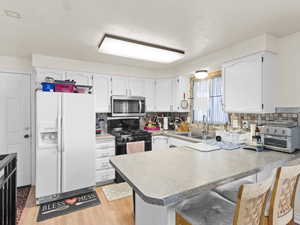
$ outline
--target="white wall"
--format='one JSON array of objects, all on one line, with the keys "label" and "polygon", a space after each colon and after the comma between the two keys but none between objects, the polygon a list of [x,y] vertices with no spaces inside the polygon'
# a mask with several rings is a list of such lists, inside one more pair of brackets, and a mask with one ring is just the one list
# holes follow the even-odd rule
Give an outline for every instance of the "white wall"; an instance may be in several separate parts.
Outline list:
[{"label": "white wall", "polygon": [[199,69],[203,69],[203,68],[207,69],[211,72],[216,71],[221,69],[221,65],[225,62],[248,55],[262,51],[269,50],[267,51],[277,52],[276,38],[268,34],[264,34],[257,37],[237,43],[233,45],[223,49],[214,52],[205,56],[197,58],[191,61],[180,64],[176,66],[176,70],[178,74],[183,75],[194,72]]},{"label": "white wall", "polygon": [[280,79],[281,87],[279,91],[280,95],[280,106],[291,107],[300,107],[300,73],[298,69],[300,62],[300,32],[293,34],[280,39],[279,42],[279,49],[280,75],[281,73]]},{"label": "white wall", "polygon": [[107,75],[130,76],[156,77],[159,76],[159,77],[163,76],[164,77],[173,76],[175,75],[166,70],[153,69],[149,69],[138,67],[129,66],[116,64],[108,64],[104,63],[83,61],[64,58],[48,56],[41,55],[37,54],[32,54],[32,67],[43,68],[58,69],[74,71],[90,72]]},{"label": "white wall", "polygon": [[10,71],[19,72],[32,72],[31,59],[30,57],[20,57],[4,56],[0,56],[0,70]]}]

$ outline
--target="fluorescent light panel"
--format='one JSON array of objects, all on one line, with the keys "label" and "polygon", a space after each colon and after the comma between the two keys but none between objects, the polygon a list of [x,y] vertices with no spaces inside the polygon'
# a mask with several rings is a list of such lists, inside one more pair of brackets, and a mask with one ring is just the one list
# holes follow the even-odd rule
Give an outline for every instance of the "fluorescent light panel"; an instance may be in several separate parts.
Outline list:
[{"label": "fluorescent light panel", "polygon": [[105,34],[101,42],[98,47],[98,52],[102,53],[124,57],[162,63],[171,63],[180,59],[184,56],[184,51],[175,49],[153,44],[135,40],[130,39],[108,34]]}]

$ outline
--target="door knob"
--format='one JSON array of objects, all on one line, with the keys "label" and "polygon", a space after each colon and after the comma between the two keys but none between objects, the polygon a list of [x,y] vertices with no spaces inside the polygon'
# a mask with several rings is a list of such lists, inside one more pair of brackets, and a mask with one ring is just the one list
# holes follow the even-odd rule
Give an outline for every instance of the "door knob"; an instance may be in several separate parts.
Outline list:
[{"label": "door knob", "polygon": [[25,134],[24,137],[26,139],[30,137],[29,134]]}]

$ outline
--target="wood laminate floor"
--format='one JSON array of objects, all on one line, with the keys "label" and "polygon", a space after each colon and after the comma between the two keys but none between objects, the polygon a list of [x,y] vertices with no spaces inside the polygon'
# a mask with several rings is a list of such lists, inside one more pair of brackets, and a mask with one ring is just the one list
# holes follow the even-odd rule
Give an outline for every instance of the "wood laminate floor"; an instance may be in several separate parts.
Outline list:
[{"label": "wood laminate floor", "polygon": [[21,217],[19,225],[134,225],[134,222],[132,214],[133,210],[133,206],[132,197],[129,197],[109,202],[106,198],[103,192],[101,187],[97,187],[96,190],[100,200],[101,204],[97,206],[85,209],[62,216],[43,221],[38,223],[36,220],[39,208],[35,206],[34,193],[34,188],[31,189],[26,205]]}]

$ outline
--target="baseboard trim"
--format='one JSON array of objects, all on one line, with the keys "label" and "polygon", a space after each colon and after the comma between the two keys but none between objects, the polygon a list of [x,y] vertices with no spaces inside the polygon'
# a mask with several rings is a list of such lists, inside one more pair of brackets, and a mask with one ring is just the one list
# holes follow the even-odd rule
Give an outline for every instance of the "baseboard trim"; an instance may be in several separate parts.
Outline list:
[{"label": "baseboard trim", "polygon": [[295,223],[300,224],[300,213],[294,213],[294,219]]}]

